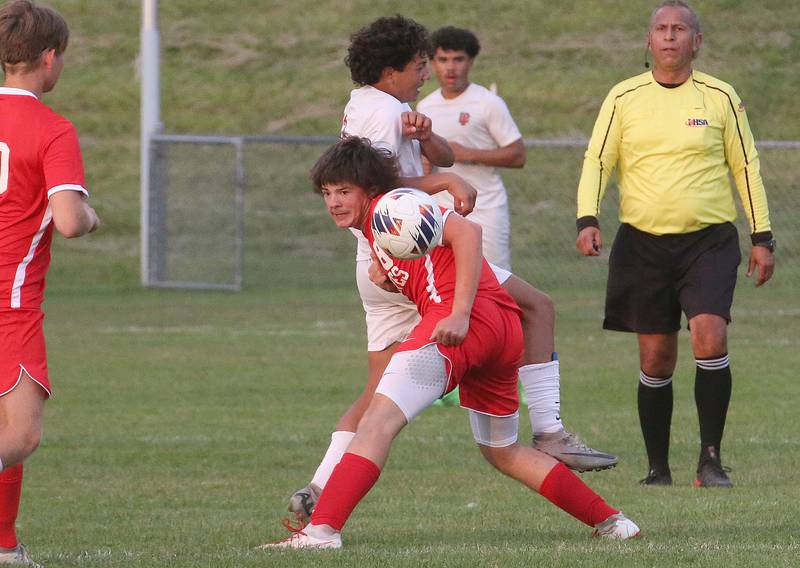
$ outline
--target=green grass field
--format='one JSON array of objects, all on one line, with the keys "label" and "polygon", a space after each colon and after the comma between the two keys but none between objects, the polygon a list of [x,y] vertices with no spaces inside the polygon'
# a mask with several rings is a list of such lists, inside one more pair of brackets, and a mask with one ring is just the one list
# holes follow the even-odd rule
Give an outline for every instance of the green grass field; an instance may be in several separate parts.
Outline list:
[{"label": "green grass field", "polygon": [[[771,209],[781,248],[777,278],[761,291],[741,276],[729,338],[735,387],[723,452],[736,486],[732,491],[698,491],[690,486],[698,455],[690,348],[682,336],[672,441],[674,488],[643,488],[637,483],[647,470],[635,406],[638,360],[632,336],[601,332],[604,263],[575,258],[571,215],[581,153],[530,152],[527,169],[506,176],[514,205],[515,271],[539,284],[557,300],[564,420],[592,445],[621,455],[620,467],[583,478],[643,527],[643,539],[623,544],[592,541],[587,528],[489,468],[473,445],[465,410],[430,409],[400,436],[382,479],[352,517],[345,534],[345,550],[332,553],[257,553],[253,546],[284,535],[279,523],[289,494],[309,481],[337,418],[358,393],[366,375],[363,317],[352,279],[352,238],[329,223],[303,175],[319,149],[254,148],[248,155],[246,289],[239,294],[145,290],[138,285],[138,106],[135,67],[139,15],[137,0],[51,0],[72,23],[73,35],[62,84],[46,101],[75,121],[82,136],[93,200],[107,225],[100,233],[74,242],[57,239],[48,285],[46,332],[55,397],[48,403],[43,445],[28,463],[19,531],[37,560],[48,566],[526,566],[797,566],[800,534],[797,359],[799,311],[796,233],[798,170],[796,152],[763,152],[766,186],[780,189]],[[439,2],[287,2],[170,0],[162,2],[164,119],[167,132],[334,134],[350,84],[342,62],[348,34],[377,15],[402,11],[433,27],[451,22],[476,28],[485,43],[475,80],[498,83],[526,137],[586,136],[610,84],[639,71],[649,2]],[[789,0],[772,0],[759,5],[733,0],[698,2],[707,38],[698,66],[733,83],[746,100],[757,138],[800,139],[795,93],[800,63],[800,12]],[[610,194],[603,222],[610,232],[615,212]]]}]

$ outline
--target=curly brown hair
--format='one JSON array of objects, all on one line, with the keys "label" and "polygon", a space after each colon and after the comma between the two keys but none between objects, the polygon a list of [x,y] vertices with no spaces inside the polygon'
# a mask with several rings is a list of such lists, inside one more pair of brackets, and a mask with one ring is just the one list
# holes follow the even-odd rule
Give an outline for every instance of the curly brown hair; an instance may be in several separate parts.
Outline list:
[{"label": "curly brown hair", "polygon": [[391,152],[384,148],[374,147],[368,139],[355,136],[347,136],[326,150],[311,169],[309,176],[316,192],[321,193],[324,186],[331,184],[348,183],[361,188],[371,197],[385,193],[397,187],[399,182],[399,175],[396,161]]},{"label": "curly brown hair", "polygon": [[392,17],[381,17],[354,33],[351,37],[345,63],[350,69],[352,81],[361,86],[374,84],[379,81],[383,70],[388,67],[401,71],[417,55],[427,56],[429,49],[429,38],[426,28],[413,20],[398,14]]}]

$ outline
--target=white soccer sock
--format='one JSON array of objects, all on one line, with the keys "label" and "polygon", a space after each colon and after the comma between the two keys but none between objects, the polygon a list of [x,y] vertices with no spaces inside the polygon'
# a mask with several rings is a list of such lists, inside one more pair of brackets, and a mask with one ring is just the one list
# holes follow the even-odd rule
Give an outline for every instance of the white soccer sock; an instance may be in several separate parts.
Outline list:
[{"label": "white soccer sock", "polygon": [[3,463],[1,458],[0,460],[0,471],[1,473],[4,469]]},{"label": "white soccer sock", "polygon": [[316,485],[321,489],[325,487],[336,465],[338,464],[354,436],[355,432],[341,431],[334,431],[331,436],[331,442],[322,461],[318,467],[311,482]]},{"label": "white soccer sock", "polygon": [[304,529],[305,533],[310,536],[321,540],[330,538],[341,532],[326,524],[318,524],[309,523]]},{"label": "white soccer sock", "polygon": [[530,364],[519,368],[519,378],[522,384],[527,400],[530,419],[534,434],[552,433],[564,429],[560,416],[560,382],[559,363],[557,359],[546,363]]}]

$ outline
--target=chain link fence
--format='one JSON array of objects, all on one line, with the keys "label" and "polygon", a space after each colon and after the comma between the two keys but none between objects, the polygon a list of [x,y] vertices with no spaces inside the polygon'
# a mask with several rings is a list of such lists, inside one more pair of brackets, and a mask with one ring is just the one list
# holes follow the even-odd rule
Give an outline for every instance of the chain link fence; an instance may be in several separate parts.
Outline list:
[{"label": "chain link fence", "polygon": [[[309,281],[352,279],[352,272],[345,267],[354,263],[354,241],[348,232],[335,229],[308,180],[308,171],[325,147],[336,139],[329,137],[280,137],[156,136],[153,141],[152,183],[149,278],[157,286],[240,289],[243,283],[248,287],[288,286],[300,288]],[[524,169],[502,171],[511,203],[513,272],[544,289],[604,287],[608,254],[617,226],[618,192],[613,180],[603,201],[600,221],[606,246],[600,258],[583,258],[575,251],[575,198],[586,140],[527,140],[528,158]],[[773,226],[778,242],[779,279],[790,282],[800,275],[796,220],[800,205],[800,142],[764,142],[758,144]],[[737,221],[743,253],[743,272],[749,252],[749,230],[740,209]]]}]

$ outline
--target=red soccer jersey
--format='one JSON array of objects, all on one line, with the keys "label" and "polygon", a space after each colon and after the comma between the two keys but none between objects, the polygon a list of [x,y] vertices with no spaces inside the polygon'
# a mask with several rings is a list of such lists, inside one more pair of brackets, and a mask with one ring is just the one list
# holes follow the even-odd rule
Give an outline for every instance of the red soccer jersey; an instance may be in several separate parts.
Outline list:
[{"label": "red soccer jersey", "polygon": [[[415,303],[421,316],[425,316],[430,309],[447,308],[448,314],[453,303],[456,277],[455,259],[450,246],[438,246],[433,248],[427,256],[413,260],[400,260],[389,256],[375,243],[371,223],[372,214],[382,194],[372,200],[367,224],[363,231],[365,235],[391,280],[398,290]],[[501,306],[510,308],[520,315],[519,308],[510,295],[501,287],[488,263],[484,258],[476,295],[489,298]],[[445,221],[447,216],[454,212],[441,207]]]},{"label": "red soccer jersey", "polygon": [[[463,342],[454,346],[437,345],[437,349],[446,360],[449,377],[448,391],[457,384],[461,385],[460,402],[463,407],[494,416],[511,416],[517,412],[519,404],[517,394],[517,369],[522,359],[523,339],[520,318],[521,312],[511,296],[500,286],[494,273],[484,258],[475,299],[470,316],[469,332]],[[399,260],[388,256],[374,241],[371,222],[367,222],[364,233],[395,286],[415,304],[423,319],[398,347],[398,351],[415,350],[431,342],[430,337],[438,322],[451,313],[455,290],[456,274],[455,259],[450,246],[437,246],[425,257],[414,260]],[[380,197],[372,201],[369,220]],[[442,208],[445,217],[453,212]]]},{"label": "red soccer jersey", "polygon": [[38,309],[44,298],[45,276],[50,260],[50,247],[52,236],[52,215],[48,198],[56,192],[66,190],[79,191],[86,195],[82,158],[76,130],[72,124],[39,101],[32,93],[20,89],[0,88],[0,309]]}]

